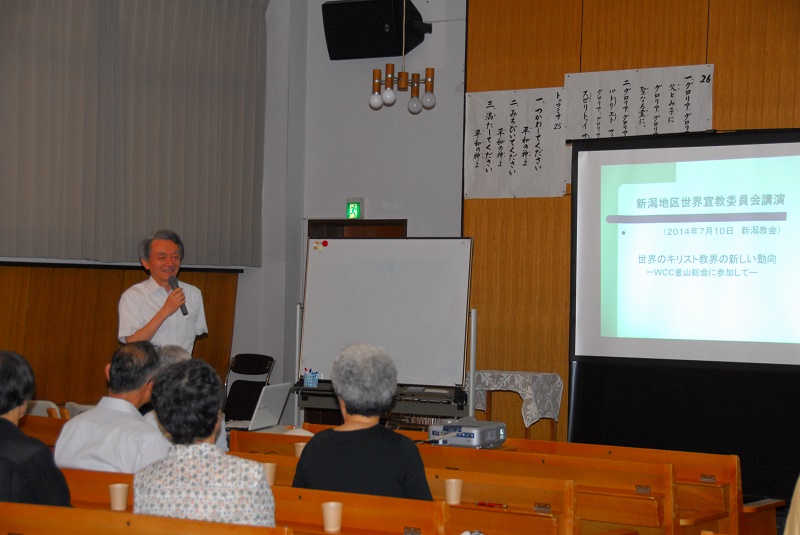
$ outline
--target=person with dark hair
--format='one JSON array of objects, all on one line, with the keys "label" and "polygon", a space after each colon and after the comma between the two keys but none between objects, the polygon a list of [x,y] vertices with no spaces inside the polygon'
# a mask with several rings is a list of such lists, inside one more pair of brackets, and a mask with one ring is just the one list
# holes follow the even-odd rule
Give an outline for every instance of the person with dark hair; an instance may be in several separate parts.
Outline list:
[{"label": "person with dark hair", "polygon": [[0,502],[9,502],[45,505],[70,506],[70,492],[63,474],[54,463],[53,456],[48,447],[40,441],[23,433],[18,427],[19,421],[25,414],[27,406],[35,391],[35,380],[33,371],[28,362],[19,354],[0,350]]},{"label": "person with dark hair", "polygon": [[[158,348],[160,364],[156,377],[156,383],[159,376],[167,367],[192,359],[191,355],[182,347],[174,345],[169,345]],[[140,411],[144,416],[146,421],[155,428],[161,430],[156,412],[151,401],[144,406],[140,407]],[[227,437],[223,418],[221,422],[221,428],[217,438],[216,445],[226,453],[228,450]]]},{"label": "person with dark hair", "polygon": [[159,368],[159,358],[155,347],[150,342],[142,341],[121,345],[112,357],[110,364],[106,365],[105,371],[108,382],[108,395],[102,398],[96,407],[78,415],[65,424],[55,445],[55,460],[58,467],[115,472],[133,473],[166,455],[170,444],[159,430],[148,424],[138,409],[150,400],[153,387],[153,379]]},{"label": "person with dark hair", "polygon": [[160,423],[173,443],[167,456],[136,473],[134,480],[134,513],[219,522],[275,527],[275,508],[274,499],[261,464],[225,454],[214,443],[220,430],[221,413],[224,402],[224,388],[215,370],[203,360],[193,359],[169,366],[157,375],[152,397],[154,408]]},{"label": "person with dark hair", "polygon": [[295,487],[347,492],[426,500],[432,500],[423,465],[417,446],[408,438],[380,425],[380,416],[390,410],[397,387],[397,371],[395,365],[382,348],[366,344],[354,344],[344,348],[335,360],[332,367],[331,380],[344,421],[342,425],[316,434],[306,445],[298,462],[293,483]]},{"label": "person with dark hair", "polygon": [[178,234],[170,230],[159,230],[141,242],[138,251],[141,264],[150,275],[148,279],[131,287],[124,292],[119,301],[119,323],[118,336],[121,343],[148,340],[159,346],[170,345],[180,345],[191,355],[196,337],[208,332],[201,290],[192,285],[177,280],[184,254],[184,245]]}]

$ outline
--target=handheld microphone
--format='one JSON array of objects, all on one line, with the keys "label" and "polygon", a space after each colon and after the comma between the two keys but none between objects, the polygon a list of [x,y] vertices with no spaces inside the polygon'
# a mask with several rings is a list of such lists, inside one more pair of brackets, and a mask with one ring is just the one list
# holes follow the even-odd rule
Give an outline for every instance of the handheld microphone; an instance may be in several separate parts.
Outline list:
[{"label": "handheld microphone", "polygon": [[[168,283],[173,290],[179,288],[178,280],[175,276],[172,276],[168,278]],[[184,303],[180,307],[182,313],[185,317],[188,313],[187,307]]]}]

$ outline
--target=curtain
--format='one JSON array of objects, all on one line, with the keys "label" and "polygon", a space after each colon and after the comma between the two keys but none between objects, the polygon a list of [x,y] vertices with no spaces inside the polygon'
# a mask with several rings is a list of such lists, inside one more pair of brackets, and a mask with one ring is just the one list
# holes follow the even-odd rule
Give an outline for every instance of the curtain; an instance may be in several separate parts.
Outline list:
[{"label": "curtain", "polygon": [[266,0],[0,0],[0,257],[127,262],[137,262],[137,243],[152,231],[168,227],[180,234],[186,246],[185,264],[223,266],[259,266],[261,259],[261,203],[263,170],[266,68]]}]

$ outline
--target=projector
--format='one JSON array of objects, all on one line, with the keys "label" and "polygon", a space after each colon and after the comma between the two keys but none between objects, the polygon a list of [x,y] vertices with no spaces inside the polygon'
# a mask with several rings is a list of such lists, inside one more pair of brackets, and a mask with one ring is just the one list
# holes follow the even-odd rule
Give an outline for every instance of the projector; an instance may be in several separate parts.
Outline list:
[{"label": "projector", "polygon": [[429,442],[436,444],[469,448],[485,449],[498,448],[503,444],[506,438],[506,426],[503,422],[481,421],[470,418],[463,418],[459,420],[447,420],[438,424],[433,424],[428,427]]}]

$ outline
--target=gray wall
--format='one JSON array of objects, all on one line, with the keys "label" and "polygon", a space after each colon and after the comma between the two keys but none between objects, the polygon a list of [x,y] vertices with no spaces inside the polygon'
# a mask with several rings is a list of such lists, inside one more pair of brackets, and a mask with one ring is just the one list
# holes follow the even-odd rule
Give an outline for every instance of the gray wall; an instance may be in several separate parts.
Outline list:
[{"label": "gray wall", "polygon": [[294,381],[297,302],[302,302],[306,218],[342,218],[347,197],[364,197],[366,218],[407,218],[410,237],[452,237],[461,235],[462,212],[462,159],[466,0],[415,0],[424,21],[433,23],[433,32],[406,57],[406,71],[424,74],[425,67],[436,68],[436,108],[413,117],[405,109],[409,96],[401,93],[395,106],[377,111],[369,109],[372,70],[393,62],[399,72],[401,57],[335,61],[328,60],[321,15],[322,0],[271,0],[267,12],[267,124],[263,210],[264,240],[262,268],[248,269],[240,276],[232,352],[263,352],[274,356],[278,361],[272,380]]}]

